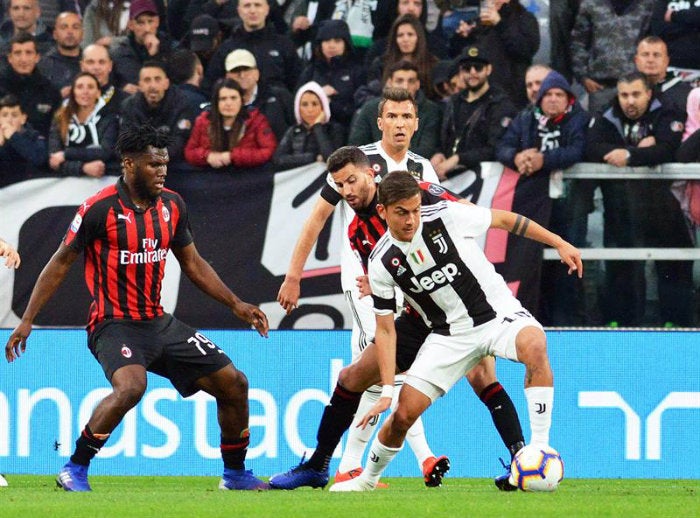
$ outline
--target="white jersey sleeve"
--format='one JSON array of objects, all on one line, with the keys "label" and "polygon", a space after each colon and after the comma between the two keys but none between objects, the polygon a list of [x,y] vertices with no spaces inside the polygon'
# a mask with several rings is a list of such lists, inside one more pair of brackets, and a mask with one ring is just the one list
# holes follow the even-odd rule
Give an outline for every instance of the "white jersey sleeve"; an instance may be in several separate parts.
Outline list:
[{"label": "white jersey sleeve", "polygon": [[[368,267],[368,273],[374,307],[374,312],[379,315],[384,315],[393,314],[396,309],[395,290],[396,286],[393,279],[382,263],[382,258],[384,254],[372,253]],[[375,252],[381,247],[381,243],[384,243],[384,249],[389,243],[389,239],[382,239],[377,244],[375,248]]]},{"label": "white jersey sleeve", "polygon": [[458,229],[462,236],[472,238],[486,233],[490,227],[492,220],[491,209],[472,204],[468,205],[463,203],[445,202],[449,213],[453,220],[456,228]]}]

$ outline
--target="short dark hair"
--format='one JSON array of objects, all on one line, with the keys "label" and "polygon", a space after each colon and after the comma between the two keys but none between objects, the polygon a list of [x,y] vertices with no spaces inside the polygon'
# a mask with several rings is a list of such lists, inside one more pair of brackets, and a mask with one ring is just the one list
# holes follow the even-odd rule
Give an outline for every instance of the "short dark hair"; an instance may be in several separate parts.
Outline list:
[{"label": "short dark hair", "polygon": [[394,204],[402,200],[409,199],[420,193],[420,187],[418,183],[411,173],[405,170],[398,170],[387,174],[378,185],[378,203],[387,206]]},{"label": "short dark hair", "polygon": [[8,94],[0,98],[0,108],[10,108],[19,107],[23,114],[25,113],[18,98],[12,94]]},{"label": "short dark hair", "polygon": [[199,58],[196,53],[188,49],[178,49],[172,53],[168,61],[168,76],[173,83],[177,85],[185,83],[187,81],[194,75],[198,62],[200,62]]},{"label": "short dark hair", "polygon": [[646,75],[638,71],[632,71],[624,74],[618,78],[617,84],[624,83],[629,84],[639,80],[642,82],[646,90],[651,90],[652,86],[649,81]]},{"label": "short dark hair", "polygon": [[383,113],[383,109],[387,101],[401,102],[410,101],[413,105],[416,116],[418,112],[418,107],[416,101],[407,89],[403,88],[398,88],[388,87],[383,89],[382,96],[378,106],[378,117],[381,117]]},{"label": "short dark hair", "polygon": [[658,36],[653,35],[649,35],[641,39],[638,44],[644,43],[650,45],[652,45],[663,44],[666,48],[667,46],[666,42],[663,39]]},{"label": "short dark hair", "polygon": [[141,125],[129,125],[119,134],[116,145],[116,148],[121,157],[132,155],[141,154],[147,152],[149,146],[160,149],[165,148],[171,143],[171,138],[167,132],[161,129],[158,129],[149,124]]},{"label": "short dark hair", "polygon": [[162,61],[154,60],[148,60],[143,63],[138,72],[146,68],[157,68],[163,71],[166,77],[170,78],[167,66]]},{"label": "short dark hair", "polygon": [[38,49],[35,37],[31,34],[25,31],[21,31],[12,37],[9,42],[8,51],[8,56],[12,49],[13,44],[22,44],[30,42],[34,44],[35,51],[38,53]]},{"label": "short dark hair", "polygon": [[332,153],[327,160],[327,169],[332,174],[338,171],[347,165],[352,164],[359,167],[369,167],[370,165],[369,159],[361,149],[355,146],[343,146]]},{"label": "short dark hair", "polygon": [[420,76],[418,66],[412,61],[405,59],[400,60],[392,63],[387,67],[386,74],[386,78],[391,78],[395,72],[400,71],[415,71],[418,76]]}]

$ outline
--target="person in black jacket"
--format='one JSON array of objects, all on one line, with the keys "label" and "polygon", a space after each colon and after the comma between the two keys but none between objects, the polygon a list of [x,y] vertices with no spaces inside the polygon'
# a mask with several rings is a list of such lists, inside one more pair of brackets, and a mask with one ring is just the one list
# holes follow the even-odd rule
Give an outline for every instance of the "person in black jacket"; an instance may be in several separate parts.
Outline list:
[{"label": "person in black jacket", "polygon": [[49,164],[51,169],[64,176],[86,176],[99,178],[107,174],[118,175],[120,171],[114,149],[118,132],[118,123],[116,115],[108,112],[102,113],[102,109],[105,105],[97,78],[86,72],[82,72],[73,80],[67,102],[56,113],[49,137]]},{"label": "person in black jacket", "polygon": [[80,70],[81,43],[83,38],[82,22],[78,14],[67,12],[57,16],[55,23],[53,34],[55,41],[55,46],[42,56],[38,66],[39,71],[46,77],[61,94],[61,98],[67,98],[70,90],[72,80]]},{"label": "person in black jacket", "polygon": [[650,29],[650,33],[663,39],[668,45],[671,66],[689,69],[700,69],[700,5],[696,2],[672,0],[656,0],[652,11]]},{"label": "person in black jacket", "polygon": [[9,184],[26,180],[45,172],[48,158],[47,147],[47,141],[42,135],[27,124],[27,115],[23,111],[19,101],[15,96],[10,94],[0,98],[0,186],[4,186]]},{"label": "person in black jacket", "polygon": [[[524,8],[518,0],[494,0],[490,9],[481,9],[478,23],[470,24],[464,23],[450,41],[450,56],[458,55],[463,48],[475,45],[488,48],[493,71],[490,81],[506,93],[517,109],[523,109],[527,104],[524,80],[525,73],[538,49],[540,42],[539,25],[535,16]],[[469,28],[461,30],[463,26]]]},{"label": "person in black jacket", "polygon": [[690,83],[682,80],[684,79],[668,71],[669,59],[667,44],[657,36],[647,36],[638,43],[634,59],[637,70],[643,73],[652,87],[654,96],[659,99],[664,106],[685,113],[688,95],[691,89]]},{"label": "person in black jacket", "polygon": [[118,115],[122,103],[129,95],[123,90],[118,88],[112,83],[111,73],[113,69],[113,62],[106,47],[100,44],[91,44],[83,49],[80,65],[80,71],[85,72],[89,72],[97,78],[100,84],[103,99],[106,105],[102,110],[103,113],[109,111]]},{"label": "person in black jacket", "polygon": [[301,69],[301,61],[296,52],[296,47],[288,35],[279,35],[271,24],[267,24],[270,9],[268,0],[242,0],[238,2],[237,12],[242,22],[233,29],[230,36],[220,45],[207,67],[203,87],[207,89],[225,75],[225,61],[228,54],[237,49],[244,49],[250,51],[255,57],[260,73],[261,81],[266,84],[275,84],[286,88],[290,92],[294,92]]},{"label": "person in black jacket", "polygon": [[288,129],[276,150],[273,161],[277,170],[290,169],[315,162],[325,162],[331,153],[343,145],[345,140],[345,130],[343,126],[331,121],[331,110],[328,97],[318,83],[312,81],[302,85],[296,93],[294,110],[297,124]]},{"label": "person in black jacket", "polygon": [[[586,161],[601,162],[617,167],[636,166],[653,166],[672,161],[681,141],[684,127],[685,114],[663,106],[661,102],[653,97],[652,90],[644,75],[639,72],[622,75],[617,84],[617,96],[610,107],[592,121],[589,129],[586,151]],[[693,247],[679,204],[670,191],[670,182],[658,180],[606,180],[601,183],[604,206],[604,243],[606,247]],[[606,291],[601,310],[607,322],[616,322],[621,325],[639,325],[643,323],[646,301],[644,267],[642,263],[608,261],[606,265]],[[656,261],[656,267],[659,299],[659,311],[662,324],[687,326],[693,323],[692,304],[693,297],[692,261]]]},{"label": "person in black jacket", "polygon": [[446,104],[442,122],[440,143],[441,151],[432,156],[431,162],[441,180],[469,170],[480,172],[480,162],[495,160],[496,147],[517,111],[506,94],[500,90],[490,85],[490,76],[492,72],[491,62],[483,47],[467,47],[457,61],[466,89],[452,96]]},{"label": "person in black jacket", "polygon": [[7,57],[10,66],[0,73],[0,95],[14,94],[19,100],[31,126],[44,136],[48,136],[53,114],[60,104],[61,100],[60,93],[53,86],[37,69],[39,58],[34,37],[27,33],[21,33],[11,39],[10,50]]},{"label": "person in black jacket", "polygon": [[178,162],[183,162],[184,149],[197,114],[193,113],[184,95],[175,86],[171,87],[165,66],[158,62],[151,61],[144,63],[139,73],[139,92],[123,101],[121,112],[121,128],[144,125],[144,122],[169,133],[172,141],[167,147],[170,159],[170,167],[176,166]]},{"label": "person in black jacket", "polygon": [[132,0],[129,10],[129,20],[128,24],[129,34],[125,39],[121,39],[111,50],[112,57],[114,64],[114,82],[129,94],[134,94],[138,89],[137,84],[140,70],[145,61],[158,60],[166,60],[172,49],[172,42],[165,32],[159,31],[160,19],[158,8],[153,0]]},{"label": "person in black jacket", "polygon": [[313,80],[321,85],[324,91],[330,100],[333,120],[345,125],[349,125],[355,109],[354,94],[359,87],[366,83],[366,74],[363,66],[354,60],[354,52],[348,25],[343,20],[326,20],[321,23],[318,29],[314,46],[314,56],[311,63],[304,69],[298,80],[299,86]]}]

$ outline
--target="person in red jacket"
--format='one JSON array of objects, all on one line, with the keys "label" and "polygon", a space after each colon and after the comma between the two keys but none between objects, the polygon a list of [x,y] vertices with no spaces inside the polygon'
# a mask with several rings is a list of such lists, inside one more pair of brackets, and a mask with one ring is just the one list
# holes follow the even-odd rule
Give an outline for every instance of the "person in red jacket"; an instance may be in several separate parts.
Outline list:
[{"label": "person in red jacket", "polygon": [[213,88],[211,110],[203,112],[196,120],[185,150],[185,160],[192,165],[217,169],[252,168],[262,166],[268,163],[272,157],[277,146],[277,140],[266,117],[256,108],[244,107],[242,103],[243,90],[235,80],[225,78],[218,81]]}]

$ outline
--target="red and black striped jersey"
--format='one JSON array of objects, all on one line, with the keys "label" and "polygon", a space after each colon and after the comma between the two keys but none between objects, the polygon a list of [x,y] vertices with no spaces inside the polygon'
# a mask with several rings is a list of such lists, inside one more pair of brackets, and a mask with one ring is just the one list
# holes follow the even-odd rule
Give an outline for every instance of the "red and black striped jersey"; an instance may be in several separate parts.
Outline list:
[{"label": "red and black striped jersey", "polygon": [[160,300],[167,253],[170,249],[187,246],[193,241],[185,203],[177,193],[167,189],[145,210],[136,207],[130,199],[124,181],[121,177],[116,184],[102,190],[84,202],[78,210],[62,242],[77,252],[85,251],[85,281],[93,299],[87,328],[89,332],[100,322],[107,319],[145,320],[155,318],[164,314]]},{"label": "red and black striped jersey", "polygon": [[[377,197],[376,193],[369,206],[365,210],[357,211],[348,228],[348,235],[351,246],[358,254],[366,273],[367,271],[369,256],[377,242],[385,233],[387,226],[385,221],[379,215],[377,211]],[[461,198],[457,195],[438,185],[428,182],[418,181],[421,191],[422,205],[432,205],[441,200],[455,201]]]}]

